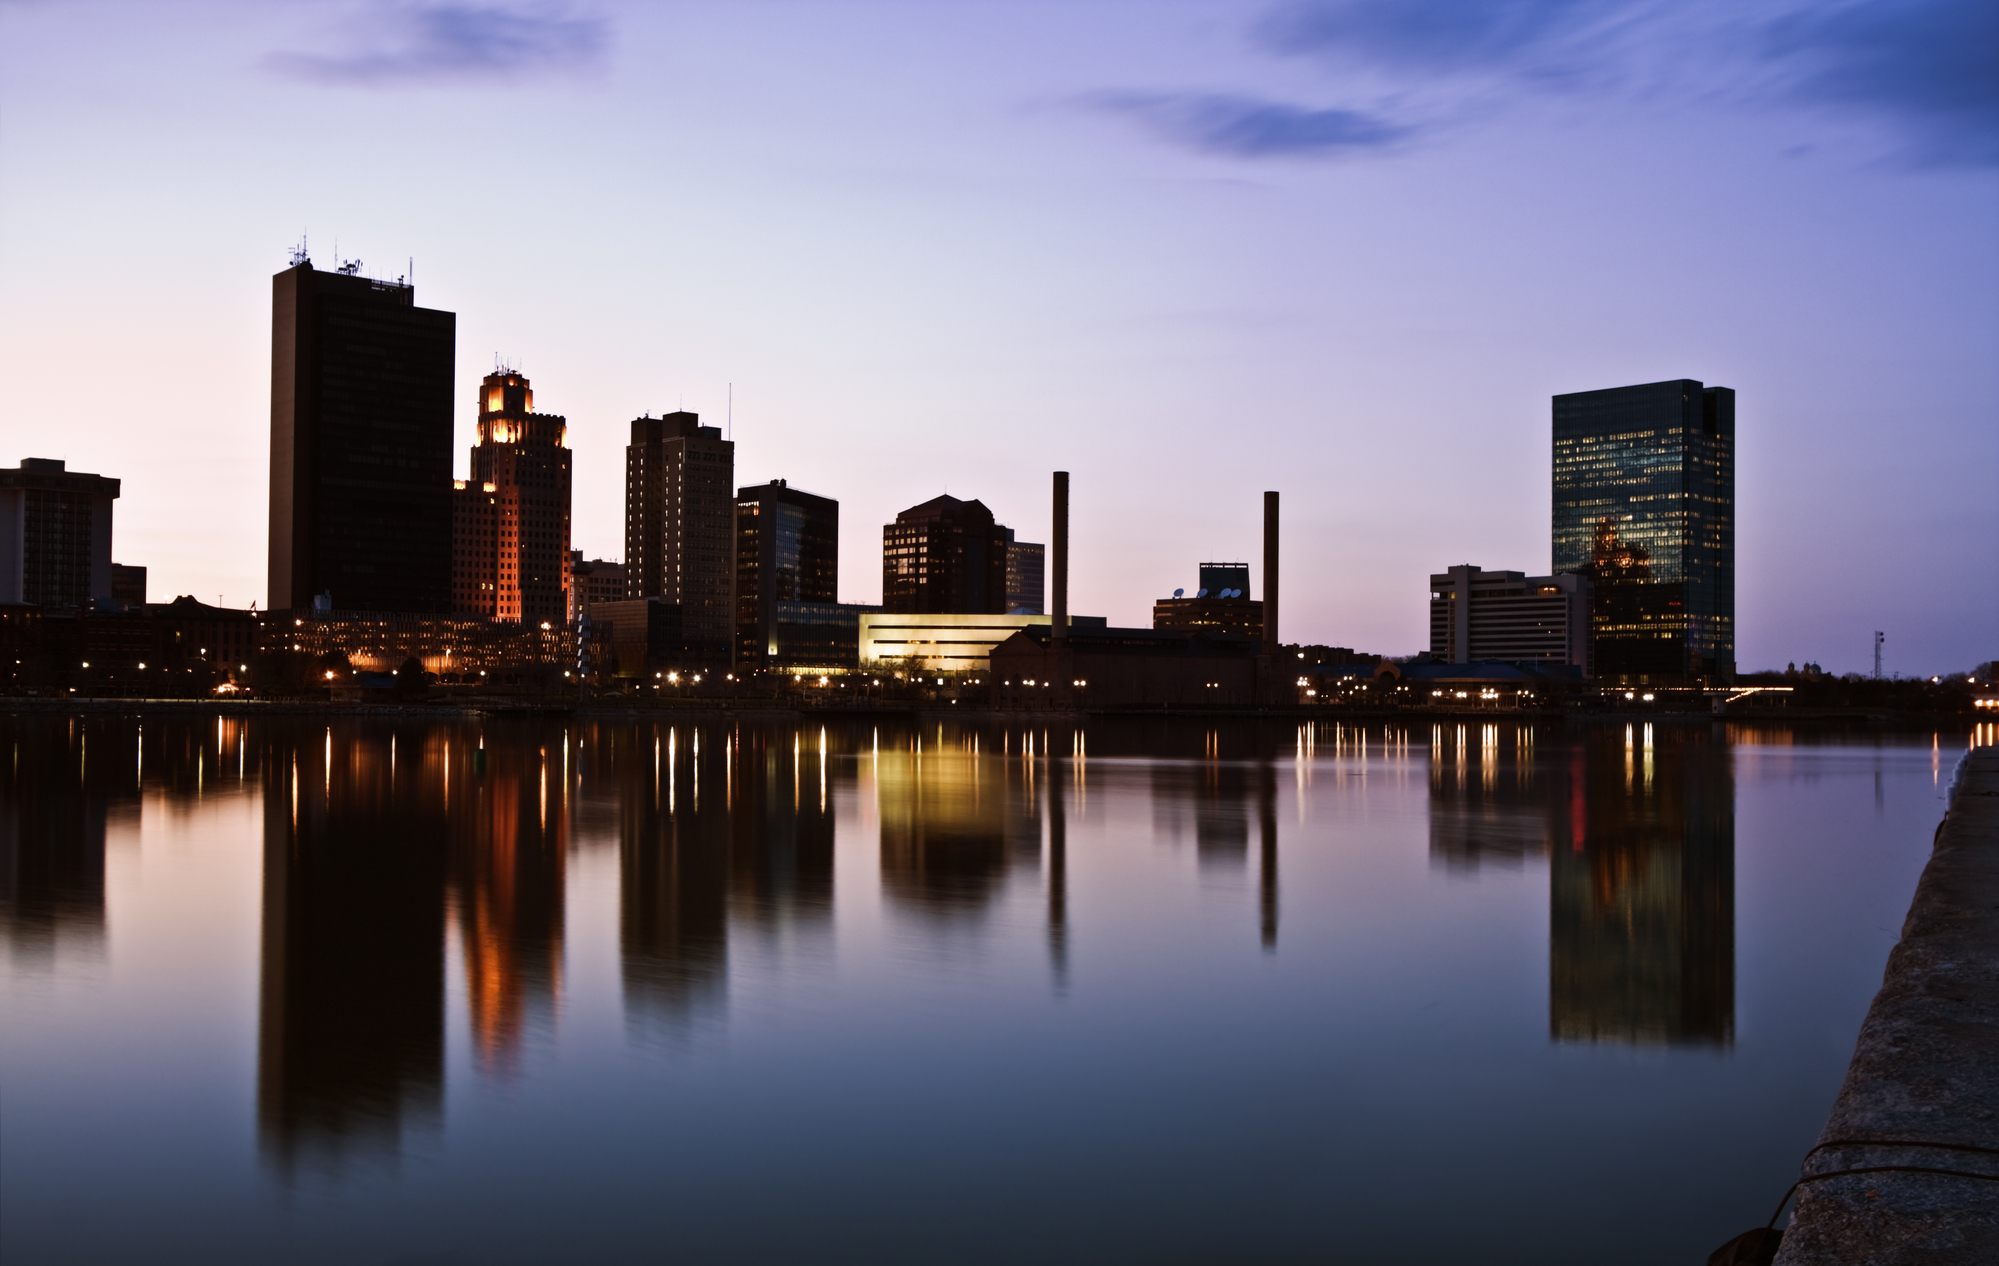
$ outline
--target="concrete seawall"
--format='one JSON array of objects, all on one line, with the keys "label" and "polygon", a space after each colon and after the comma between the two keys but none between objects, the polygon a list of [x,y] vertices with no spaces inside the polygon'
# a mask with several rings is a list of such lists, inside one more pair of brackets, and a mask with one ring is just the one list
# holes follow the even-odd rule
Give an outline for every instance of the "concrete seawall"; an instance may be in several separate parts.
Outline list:
[{"label": "concrete seawall", "polygon": [[1862,1027],[1853,1059],[1818,1146],[1805,1160],[1799,1199],[1775,1266],[1999,1264],[1999,747],[1970,752],[1883,981]]}]

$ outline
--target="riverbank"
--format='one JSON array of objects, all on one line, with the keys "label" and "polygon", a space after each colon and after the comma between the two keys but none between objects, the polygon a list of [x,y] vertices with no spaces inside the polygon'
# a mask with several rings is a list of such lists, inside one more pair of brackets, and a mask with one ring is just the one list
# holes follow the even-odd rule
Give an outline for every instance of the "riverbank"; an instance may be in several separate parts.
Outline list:
[{"label": "riverbank", "polygon": [[1800,1197],[1774,1266],[1851,1266],[1855,1264],[1952,1266],[1999,1261],[1999,748],[1983,747],[1968,753],[1901,935],[1862,1028],[1849,1072],[1818,1144],[1805,1163]]}]

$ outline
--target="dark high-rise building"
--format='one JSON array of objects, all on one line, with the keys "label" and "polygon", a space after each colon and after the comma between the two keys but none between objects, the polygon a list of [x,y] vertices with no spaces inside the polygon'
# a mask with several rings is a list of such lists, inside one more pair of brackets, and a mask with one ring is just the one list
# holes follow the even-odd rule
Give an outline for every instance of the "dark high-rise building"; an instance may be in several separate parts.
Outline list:
[{"label": "dark high-rise building", "polygon": [[723,439],[719,428],[699,425],[697,413],[679,411],[656,419],[648,415],[634,420],[627,455],[626,516],[627,598],[661,598],[678,606],[681,635],[687,644],[716,659],[727,660],[733,629],[731,602],[734,562],[733,442]]},{"label": "dark high-rise building", "polygon": [[27,603],[50,608],[84,609],[114,602],[114,565],[111,560],[113,502],[120,494],[120,480],[79,472],[68,472],[63,460],[27,458],[15,469],[0,469],[0,603]]},{"label": "dark high-rise building", "polygon": [[1045,545],[1016,541],[1012,529],[1005,529],[1007,538],[1005,614],[1028,615],[1045,614]]},{"label": "dark high-rise building", "polygon": [[1734,669],[1734,391],[1689,380],[1671,381],[1553,397],[1553,572],[1589,574],[1593,589],[1591,622],[1595,676],[1608,683],[1687,684],[1731,681]]},{"label": "dark high-rise building", "polygon": [[487,376],[481,385],[476,443],[471,450],[470,479],[453,482],[455,610],[511,622],[563,624],[570,618],[571,453],[566,446],[566,419],[534,412],[530,381],[516,372],[502,371]]},{"label": "dark high-rise building", "polygon": [[735,664],[752,669],[767,667],[778,652],[777,628],[779,605],[793,603],[832,604],[837,601],[839,512],[838,501],[790,488],[783,479],[739,489],[735,511]]},{"label": "dark high-rise building", "polygon": [[945,494],[899,513],[895,523],[884,526],[883,607],[889,613],[976,614],[1005,614],[1007,610],[1007,577],[1009,530],[995,522],[992,512],[978,500],[965,501]]},{"label": "dark high-rise building", "polygon": [[325,273],[303,260],[273,278],[271,461],[268,600],[272,609],[311,609],[313,596],[330,591],[334,605],[345,609],[445,613],[453,606],[453,548],[451,455],[455,314],[415,307],[412,284],[359,277],[353,266]]}]

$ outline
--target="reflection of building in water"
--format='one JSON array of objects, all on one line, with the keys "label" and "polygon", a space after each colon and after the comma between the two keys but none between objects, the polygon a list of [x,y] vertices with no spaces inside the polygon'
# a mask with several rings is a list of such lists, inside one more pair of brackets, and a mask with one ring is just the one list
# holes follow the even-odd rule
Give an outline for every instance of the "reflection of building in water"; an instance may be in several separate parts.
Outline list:
[{"label": "reflection of building in water", "polygon": [[616,758],[621,787],[621,940],[627,1009],[632,1014],[680,1015],[718,1000],[725,981],[731,920],[761,930],[792,930],[829,921],[832,902],[833,832],[831,771],[825,738],[817,731],[714,726],[679,726],[637,730],[632,746]]},{"label": "reflection of building in water", "polygon": [[1556,1040],[1728,1044],[1733,1033],[1733,781],[1725,749],[1703,730],[1637,725],[1598,730],[1565,741],[1543,734],[1539,751],[1531,725],[1475,724],[1432,727],[1430,841],[1432,860],[1456,868],[1509,863],[1546,852],[1551,861],[1550,1027]]},{"label": "reflection of building in water", "polygon": [[266,1155],[282,1165],[394,1149],[407,1119],[436,1113],[442,1084],[444,997],[444,896],[448,831],[441,731],[420,740],[344,724],[273,727],[262,749],[265,840],[258,1104],[259,1127]]},{"label": "reflection of building in water", "polygon": [[137,803],[137,726],[124,719],[19,718],[0,778],[0,920],[12,949],[47,954],[73,937],[96,941],[105,930],[104,861],[107,820],[112,813],[133,811]]},{"label": "reflection of building in water", "polygon": [[1530,724],[1474,723],[1441,723],[1431,727],[1429,833],[1431,862],[1456,870],[1495,864],[1519,866],[1524,858],[1548,853],[1552,831],[1545,779],[1536,779],[1535,732]]},{"label": "reflection of building in water", "polygon": [[622,767],[620,942],[627,1013],[684,1012],[721,990],[726,969],[729,814],[732,778],[725,765],[726,730],[706,727],[678,727],[655,732],[651,759],[627,759]]},{"label": "reflection of building in water", "polygon": [[531,1013],[551,1014],[560,989],[569,774],[565,734],[557,732],[496,739],[483,749],[486,768],[476,770],[477,756],[462,742],[453,754],[460,799],[452,808],[453,849],[451,884],[454,912],[465,965],[467,998],[474,1049],[483,1063],[507,1063],[516,1055]]},{"label": "reflection of building in water", "polygon": [[[946,917],[979,912],[995,897],[1014,868],[1039,868],[1042,832],[1033,783],[1042,757],[1069,758],[1072,734],[1054,734],[1057,749],[1038,750],[1033,758],[1014,751],[989,752],[986,734],[941,727],[900,737],[894,749],[884,743],[876,768],[884,888],[890,897],[912,908]],[[1002,749],[1011,747],[1016,736],[1001,739]],[[1035,742],[1045,748],[1046,738],[1037,734]]]},{"label": "reflection of building in water", "polygon": [[1589,735],[1558,757],[1553,771],[1551,893],[1550,1027],[1556,1040],[1731,1044],[1734,1036],[1733,775],[1727,752],[1705,732],[1640,724]]}]

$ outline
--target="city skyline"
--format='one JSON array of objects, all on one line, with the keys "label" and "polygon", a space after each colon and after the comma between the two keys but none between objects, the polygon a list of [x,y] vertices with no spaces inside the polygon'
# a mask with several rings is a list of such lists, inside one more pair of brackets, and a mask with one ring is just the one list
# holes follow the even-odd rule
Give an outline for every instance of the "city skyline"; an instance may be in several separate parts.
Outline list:
[{"label": "city skyline", "polygon": [[[1045,469],[1076,472],[1075,601],[1129,625],[1185,579],[1186,559],[1247,555],[1258,529],[1240,494],[1273,486],[1290,494],[1288,635],[1403,655],[1426,644],[1423,579],[1441,565],[1547,570],[1546,408],[1552,395],[1688,376],[1742,392],[1737,665],[1746,671],[1809,660],[1864,673],[1881,627],[1891,673],[1945,672],[1987,659],[1996,599],[1956,580],[1965,548],[1999,535],[1984,482],[1993,457],[1994,335],[1993,155],[1901,81],[1811,96],[1865,61],[1824,29],[1781,55],[1750,38],[1777,10],[1755,10],[1732,35],[1697,12],[1668,19],[1653,52],[1614,41],[1601,74],[1564,94],[1526,82],[1578,38],[1559,18],[1458,50],[1390,48],[1378,31],[1279,39],[1269,6],[1172,6],[1135,37],[1130,11],[906,13],[848,4],[768,23],[721,9],[602,7],[546,19],[515,9],[515,53],[435,48],[407,12],[340,6],[272,11],[226,4],[205,8],[6,6],[0,152],[18,179],[0,208],[0,326],[14,451],[120,479],[118,561],[149,566],[153,593],[262,604],[269,375],[264,282],[305,229],[321,267],[357,257],[372,274],[422,273],[424,305],[460,314],[451,418],[455,477],[475,424],[470,393],[497,351],[561,400],[577,456],[575,546],[591,557],[619,553],[618,447],[630,417],[682,408],[734,426],[737,485],[781,477],[839,498],[850,523],[876,523],[941,492],[981,499],[1032,540],[1046,516]],[[494,148],[547,196],[512,198],[463,189],[469,155]],[[851,531],[841,545],[849,601],[873,601],[874,543]],[[1723,51],[1690,83],[1672,51],[1703,32]],[[892,58],[851,32],[892,20],[912,55]],[[1377,143],[1332,144],[1334,114],[1373,118]],[[1432,117],[1394,116],[1341,92],[1432,103]],[[1351,90],[1322,73],[1336,54],[1362,63]],[[1494,108],[1460,123],[1480,74]],[[1234,86],[1253,83],[1276,103],[1258,116]],[[993,55],[1054,45],[1048,59]]]}]

